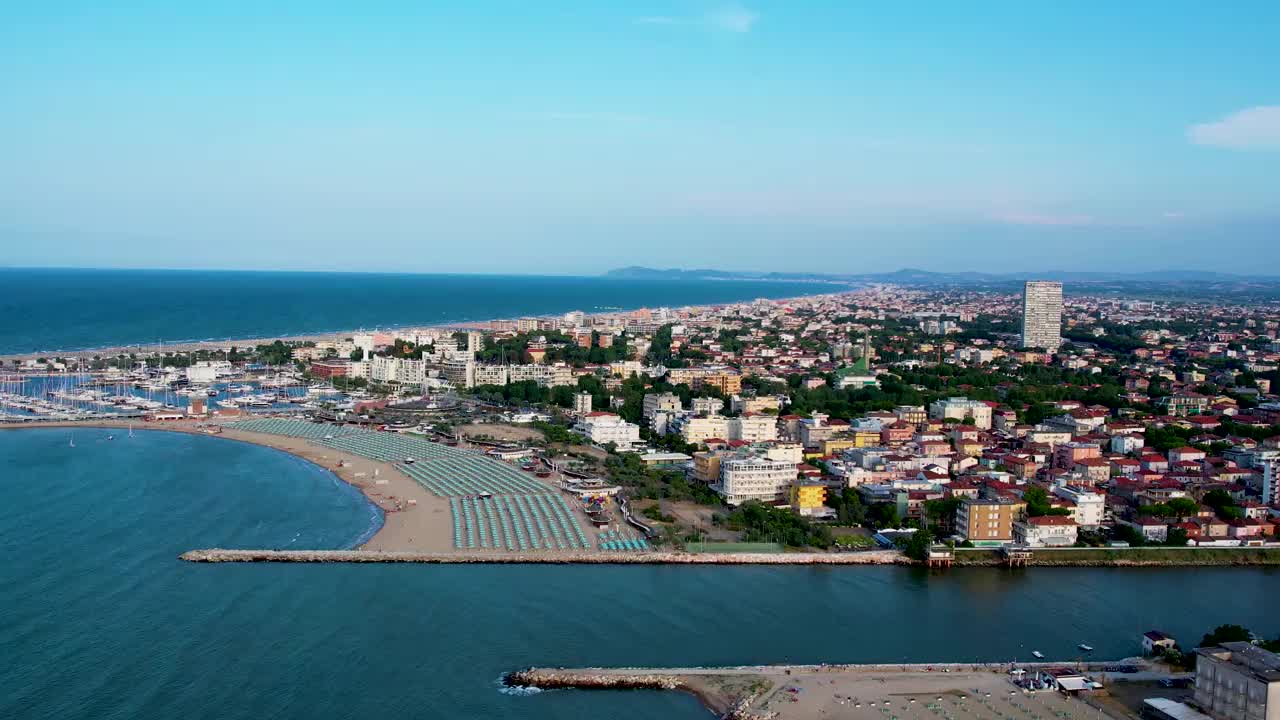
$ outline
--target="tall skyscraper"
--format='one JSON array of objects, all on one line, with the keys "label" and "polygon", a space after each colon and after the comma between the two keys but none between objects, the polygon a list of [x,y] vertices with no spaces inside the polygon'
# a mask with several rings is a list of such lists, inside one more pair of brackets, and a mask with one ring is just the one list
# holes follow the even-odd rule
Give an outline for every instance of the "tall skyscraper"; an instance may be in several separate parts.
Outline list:
[{"label": "tall skyscraper", "polygon": [[1051,352],[1057,351],[1062,343],[1061,334],[1062,312],[1062,286],[1061,282],[1043,281],[1029,281],[1025,283],[1023,307],[1022,346],[1029,348],[1043,348]]}]

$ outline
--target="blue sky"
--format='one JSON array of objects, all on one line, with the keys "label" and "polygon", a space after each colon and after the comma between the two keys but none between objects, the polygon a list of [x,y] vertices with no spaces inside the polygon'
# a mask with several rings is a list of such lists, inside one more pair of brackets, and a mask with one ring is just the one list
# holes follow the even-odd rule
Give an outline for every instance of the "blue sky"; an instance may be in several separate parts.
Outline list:
[{"label": "blue sky", "polygon": [[0,7],[0,264],[590,273],[630,264],[757,270],[875,271],[905,267],[1003,271],[1196,268],[1274,273],[1280,246],[1280,2],[871,3],[853,2],[469,2],[77,3],[52,1]]}]

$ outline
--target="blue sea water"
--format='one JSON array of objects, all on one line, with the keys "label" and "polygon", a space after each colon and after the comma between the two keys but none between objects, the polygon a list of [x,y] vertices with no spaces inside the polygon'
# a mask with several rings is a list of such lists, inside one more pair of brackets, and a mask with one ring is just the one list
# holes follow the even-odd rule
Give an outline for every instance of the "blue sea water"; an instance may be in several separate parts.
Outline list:
[{"label": "blue sea water", "polygon": [[334,718],[705,719],[710,715],[688,696],[655,692],[545,692],[527,696],[505,695],[496,683],[502,672],[530,665],[694,665],[792,662],[996,660],[1027,659],[1034,648],[1053,658],[1074,658],[1076,643],[1089,642],[1103,658],[1134,654],[1142,631],[1160,627],[1189,645],[1217,623],[1241,623],[1269,637],[1280,632],[1273,610],[1280,574],[1271,569],[1117,569],[959,570],[938,574],[894,567],[512,566],[185,564],[176,556],[192,547],[349,547],[381,521],[363,497],[316,466],[276,451],[217,438],[148,431],[129,438],[109,430],[23,429],[0,431],[0,719],[297,719]]},{"label": "blue sea water", "polygon": [[379,327],[388,328],[562,313],[577,309],[589,312],[646,307],[693,305],[835,292],[845,288],[836,285],[792,282],[640,279],[585,277],[150,270],[0,269],[0,354],[84,349],[193,340],[271,337]]}]

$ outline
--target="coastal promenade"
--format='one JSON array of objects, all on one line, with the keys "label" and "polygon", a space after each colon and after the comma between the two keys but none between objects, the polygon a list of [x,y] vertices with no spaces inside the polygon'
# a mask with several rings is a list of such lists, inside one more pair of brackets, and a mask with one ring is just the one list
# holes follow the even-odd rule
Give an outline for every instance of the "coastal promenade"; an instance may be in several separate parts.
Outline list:
[{"label": "coastal promenade", "polygon": [[641,552],[620,553],[592,552],[481,553],[462,551],[444,553],[356,550],[343,551],[271,550],[215,549],[190,550],[179,556],[183,561],[205,563],[250,562],[311,563],[406,563],[451,564],[491,563],[498,564],[615,564],[638,565],[667,564],[714,565],[876,565],[913,564],[898,551],[890,550],[849,553],[719,553]]},{"label": "coastal promenade", "polygon": [[[1057,692],[1028,692],[1014,683],[1011,663],[940,663],[932,664],[822,665],[774,665],[672,668],[531,668],[506,674],[504,682],[507,686],[546,689],[626,690],[671,690],[691,693],[719,717],[740,720],[808,720],[835,716],[863,720],[924,720],[959,717],[975,720],[1032,720],[1046,717],[1114,720],[1115,716],[1098,706]],[[1103,683],[1117,678],[1106,673],[1107,662],[1040,662],[1016,664],[1019,677],[1043,669],[1070,670]],[[1128,680],[1152,680],[1169,676],[1154,668],[1127,676]]]}]

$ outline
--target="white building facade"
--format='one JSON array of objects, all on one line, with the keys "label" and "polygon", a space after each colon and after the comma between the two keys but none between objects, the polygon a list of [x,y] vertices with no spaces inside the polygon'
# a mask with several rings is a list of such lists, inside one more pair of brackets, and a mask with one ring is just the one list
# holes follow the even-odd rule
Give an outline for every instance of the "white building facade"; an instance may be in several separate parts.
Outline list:
[{"label": "white building facade", "polygon": [[1063,303],[1062,298],[1062,286],[1061,282],[1041,281],[1027,281],[1024,287],[1022,332],[1021,343],[1024,348],[1042,348],[1055,353],[1062,345],[1061,332]]},{"label": "white building facade", "polygon": [[788,488],[797,479],[797,467],[795,463],[769,459],[765,457],[748,457],[721,460],[720,483],[712,488],[724,497],[725,501],[731,505],[736,505],[752,500],[768,502],[784,498]]}]

